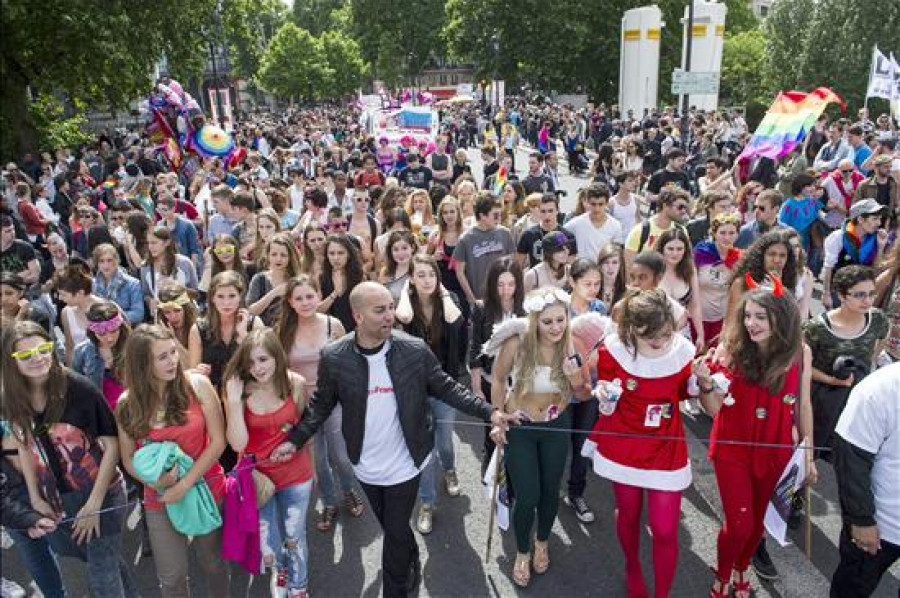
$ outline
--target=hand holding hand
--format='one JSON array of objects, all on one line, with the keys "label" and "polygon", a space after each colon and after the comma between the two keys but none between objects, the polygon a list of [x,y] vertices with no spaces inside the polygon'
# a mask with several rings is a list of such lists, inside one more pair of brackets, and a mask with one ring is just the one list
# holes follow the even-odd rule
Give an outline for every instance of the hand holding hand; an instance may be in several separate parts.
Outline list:
[{"label": "hand holding hand", "polygon": [[834,386],[845,387],[849,388],[854,384],[855,376],[852,372],[848,377],[843,379],[834,377]]}]

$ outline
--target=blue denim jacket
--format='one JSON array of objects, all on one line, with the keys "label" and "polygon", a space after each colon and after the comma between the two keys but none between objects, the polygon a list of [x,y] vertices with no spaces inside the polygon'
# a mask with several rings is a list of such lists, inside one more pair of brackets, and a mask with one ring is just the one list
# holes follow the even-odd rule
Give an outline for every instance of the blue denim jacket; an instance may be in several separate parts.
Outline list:
[{"label": "blue denim jacket", "polygon": [[104,372],[105,370],[104,361],[95,344],[88,339],[83,341],[76,346],[73,353],[72,368],[74,371],[87,377],[102,393]]},{"label": "blue denim jacket", "polygon": [[143,298],[139,281],[120,268],[108,283],[100,273],[95,276],[93,286],[93,292],[102,298],[113,301],[118,304],[132,325],[143,322],[145,318],[145,310]]}]

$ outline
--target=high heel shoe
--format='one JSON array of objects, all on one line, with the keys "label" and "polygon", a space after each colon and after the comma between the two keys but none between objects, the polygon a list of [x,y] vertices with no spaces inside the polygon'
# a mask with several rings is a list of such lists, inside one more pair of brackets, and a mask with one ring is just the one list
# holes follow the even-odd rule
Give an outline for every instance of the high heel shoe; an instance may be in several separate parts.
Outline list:
[{"label": "high heel shoe", "polygon": [[548,570],[550,562],[548,548],[548,542],[542,542],[534,541],[534,553],[532,561],[532,565],[535,573],[540,574],[544,574]]},{"label": "high heel shoe", "polygon": [[732,578],[732,585],[735,598],[750,598],[751,594],[751,586],[750,582],[746,577],[747,570],[742,571],[735,571]]},{"label": "high heel shoe", "polygon": [[531,559],[529,553],[517,554],[514,565],[512,578],[515,584],[519,587],[524,588],[528,586],[530,582],[531,572]]}]

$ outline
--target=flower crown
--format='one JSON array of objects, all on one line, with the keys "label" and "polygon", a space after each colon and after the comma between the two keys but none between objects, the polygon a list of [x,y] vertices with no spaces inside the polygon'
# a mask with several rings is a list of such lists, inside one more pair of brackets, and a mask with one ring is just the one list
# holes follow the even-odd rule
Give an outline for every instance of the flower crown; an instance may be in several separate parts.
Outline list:
[{"label": "flower crown", "polygon": [[570,296],[564,290],[557,288],[547,289],[542,292],[530,296],[525,299],[523,303],[523,307],[526,313],[538,313],[542,311],[547,307],[558,302],[562,302],[568,306],[570,302]]}]

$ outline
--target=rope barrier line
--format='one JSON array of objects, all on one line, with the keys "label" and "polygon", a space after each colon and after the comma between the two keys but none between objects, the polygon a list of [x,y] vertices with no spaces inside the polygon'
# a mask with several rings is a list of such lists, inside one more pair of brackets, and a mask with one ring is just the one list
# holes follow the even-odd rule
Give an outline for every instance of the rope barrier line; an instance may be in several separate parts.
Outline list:
[{"label": "rope barrier line", "polygon": [[[648,434],[635,434],[618,432],[598,431],[587,431],[569,428],[562,428],[540,427],[527,424],[513,425],[510,429],[537,430],[571,434],[575,433],[622,438],[645,439],[672,442],[692,442],[706,446],[710,444],[712,440],[694,437],[663,436]],[[780,448],[827,451],[831,451],[831,447],[819,446],[804,446],[789,444],[763,443],[732,440],[716,440],[718,444],[764,448]],[[57,526],[72,523],[78,520],[131,507],[135,505],[144,505],[144,500],[127,501],[121,505],[105,508],[90,513],[65,518],[57,522]],[[269,458],[254,461],[253,465],[242,467],[237,467],[228,472],[201,478],[204,480],[237,475],[240,471],[251,470],[261,464],[277,462]],[[435,419],[435,423],[458,425],[483,428],[492,426],[488,422],[457,420]],[[23,533],[27,533],[27,529],[7,527],[6,529]]]},{"label": "rope barrier line", "polygon": [[[708,439],[646,434],[636,434],[620,432],[600,431],[589,431],[567,428],[540,427],[526,424],[512,425],[509,429],[532,429],[544,432],[574,433],[614,437],[659,440],[677,442],[693,442],[708,446],[712,441]],[[719,439],[715,443],[720,444],[766,448],[784,448],[808,450],[831,451],[831,447],[821,446],[803,446],[791,444],[764,443],[745,441]],[[491,423],[474,421],[456,420],[435,420],[436,423],[448,423],[479,427],[490,427]]]}]

